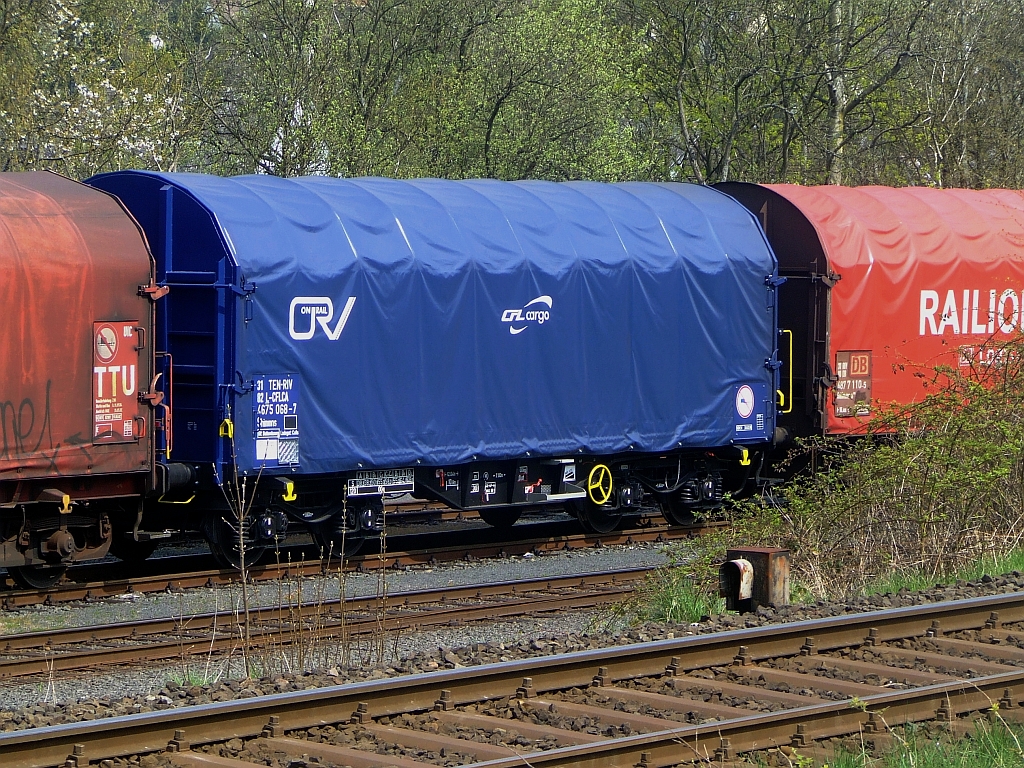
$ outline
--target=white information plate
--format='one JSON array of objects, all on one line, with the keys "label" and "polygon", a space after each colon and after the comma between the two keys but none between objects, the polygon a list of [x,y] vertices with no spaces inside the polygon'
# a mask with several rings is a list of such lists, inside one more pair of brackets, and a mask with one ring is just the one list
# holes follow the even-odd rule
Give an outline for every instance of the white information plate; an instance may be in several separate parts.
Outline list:
[{"label": "white information plate", "polygon": [[374,470],[357,471],[354,477],[348,479],[348,496],[356,496],[380,495],[386,493],[410,492],[414,490],[414,468],[409,468]]}]

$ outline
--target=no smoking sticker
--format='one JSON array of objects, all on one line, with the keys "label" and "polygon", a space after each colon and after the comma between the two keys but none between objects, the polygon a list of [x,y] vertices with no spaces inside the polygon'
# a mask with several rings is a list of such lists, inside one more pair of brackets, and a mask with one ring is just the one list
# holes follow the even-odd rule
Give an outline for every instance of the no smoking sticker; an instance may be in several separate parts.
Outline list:
[{"label": "no smoking sticker", "polygon": [[104,324],[99,326],[95,338],[95,351],[98,361],[108,363],[116,357],[117,349],[117,336],[114,328],[109,324]]},{"label": "no smoking sticker", "polygon": [[742,385],[738,390],[736,394],[735,405],[738,415],[743,419],[748,419],[753,412],[755,405],[754,394],[752,388],[748,385]]}]

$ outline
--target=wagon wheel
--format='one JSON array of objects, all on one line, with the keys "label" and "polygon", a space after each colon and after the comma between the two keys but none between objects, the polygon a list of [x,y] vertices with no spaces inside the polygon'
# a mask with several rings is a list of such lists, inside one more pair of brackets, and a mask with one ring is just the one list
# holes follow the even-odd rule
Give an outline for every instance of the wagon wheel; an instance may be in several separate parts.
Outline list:
[{"label": "wagon wheel", "polygon": [[[203,521],[202,531],[206,539],[212,555],[222,569],[241,570],[241,556],[239,548],[238,533],[219,515],[215,515]],[[246,568],[252,567],[258,564],[268,550],[268,546],[255,544],[247,540],[246,545]]]},{"label": "wagon wheel", "polygon": [[66,571],[66,566],[62,565],[55,566],[33,565],[32,566],[12,567],[7,568],[8,573],[14,582],[23,589],[38,590],[50,589],[60,582]]},{"label": "wagon wheel", "polygon": [[696,517],[694,510],[690,506],[678,501],[660,501],[659,506],[662,514],[670,524],[680,526],[691,526],[695,523]]},{"label": "wagon wheel", "polygon": [[623,512],[616,506],[611,505],[615,500],[612,471],[606,464],[595,464],[588,473],[586,485],[587,497],[571,502],[578,519],[585,531],[597,534],[608,534],[622,522]]},{"label": "wagon wheel", "polygon": [[360,552],[366,541],[366,535],[360,531],[349,529],[344,530],[340,527],[340,521],[336,518],[332,518],[320,523],[307,525],[314,544],[321,554],[322,559],[329,557],[333,558],[352,557]]},{"label": "wagon wheel", "polygon": [[523,513],[523,510],[512,507],[504,507],[506,508],[479,509],[477,512],[482,520],[492,527],[501,529],[510,528],[516,523]]},{"label": "wagon wheel", "polygon": [[607,534],[616,529],[622,521],[623,513],[619,510],[596,505],[588,499],[572,502],[574,511],[581,525],[586,532],[596,534]]}]

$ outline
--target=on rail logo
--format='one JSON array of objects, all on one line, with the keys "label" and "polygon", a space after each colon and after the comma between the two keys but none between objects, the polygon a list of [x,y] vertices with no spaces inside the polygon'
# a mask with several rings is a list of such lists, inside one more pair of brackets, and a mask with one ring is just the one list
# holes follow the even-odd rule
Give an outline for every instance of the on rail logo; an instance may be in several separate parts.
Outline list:
[{"label": "on rail logo", "polygon": [[289,335],[296,340],[312,340],[319,326],[331,341],[338,340],[347,323],[357,298],[348,297],[340,316],[333,326],[331,324],[334,317],[334,303],[330,297],[297,296],[292,299],[289,311]]},{"label": "on rail logo", "polygon": [[509,331],[511,335],[517,335],[526,330],[531,322],[541,326],[550,319],[550,312],[553,302],[551,296],[543,295],[530,301],[521,309],[507,309],[502,313],[501,322],[510,324]]}]

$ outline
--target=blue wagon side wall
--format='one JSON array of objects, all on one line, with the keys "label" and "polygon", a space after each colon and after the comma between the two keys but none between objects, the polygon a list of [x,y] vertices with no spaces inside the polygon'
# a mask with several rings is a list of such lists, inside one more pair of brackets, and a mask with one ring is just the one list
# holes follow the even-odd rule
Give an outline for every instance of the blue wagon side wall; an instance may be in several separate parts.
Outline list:
[{"label": "blue wagon side wall", "polygon": [[[230,446],[216,431],[230,417],[241,472],[317,474],[408,465],[440,465],[532,455],[604,455],[766,443],[774,431],[775,353],[775,260],[753,216],[722,193],[690,185],[472,182],[207,177],[122,171],[89,181],[123,198],[153,242],[160,278],[173,286],[162,316],[162,344],[174,356],[174,458],[230,469]],[[277,463],[259,444],[258,387],[294,392],[298,427],[297,463]],[[761,422],[742,425],[736,409],[749,390]],[[283,414],[272,413],[275,428],[284,428]]]},{"label": "blue wagon side wall", "polygon": [[237,284],[237,267],[213,215],[187,192],[154,174],[125,172],[96,176],[87,182],[130,202],[129,209],[147,234],[156,263],[158,283],[172,289],[157,305],[157,348],[160,352],[155,369],[162,375],[157,388],[164,392],[173,422],[161,432],[157,455],[164,463],[180,460],[206,468],[217,466],[222,473],[230,467],[230,450],[218,436],[231,397],[224,384],[233,379],[235,345],[230,342],[235,324],[235,292],[223,286]]}]

